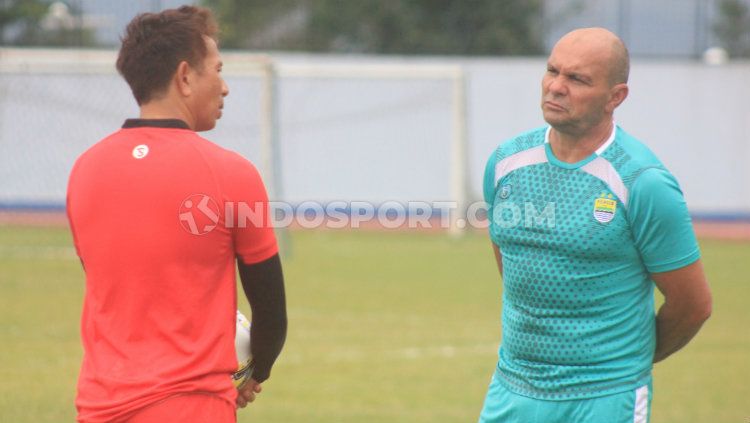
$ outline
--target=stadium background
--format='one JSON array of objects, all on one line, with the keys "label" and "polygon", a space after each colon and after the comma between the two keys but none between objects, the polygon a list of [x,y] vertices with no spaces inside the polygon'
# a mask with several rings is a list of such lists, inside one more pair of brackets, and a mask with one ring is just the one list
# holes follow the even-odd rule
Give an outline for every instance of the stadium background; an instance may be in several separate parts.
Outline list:
[{"label": "stadium background", "polygon": [[[260,401],[240,413],[240,421],[293,422],[380,422],[475,421],[494,362],[499,336],[500,285],[486,237],[480,230],[455,239],[443,233],[391,231],[294,231],[291,235],[293,249],[285,258],[291,322],[288,344]],[[543,32],[545,50],[561,34],[574,26],[601,25],[622,33],[633,54],[630,97],[618,111],[616,120],[628,131],[644,140],[679,178],[698,226],[707,270],[715,295],[715,314],[692,345],[656,368],[654,422],[746,422],[750,417],[748,312],[750,257],[750,171],[745,164],[750,158],[750,62],[740,57],[715,67],[702,62],[702,52],[718,43],[712,31],[719,1],[543,1],[546,17],[563,16]],[[75,380],[81,355],[78,331],[83,276],[71,245],[62,211],[67,175],[76,155],[137,112],[126,86],[114,73],[23,72],[0,72],[0,323],[0,421],[72,421]],[[279,79],[279,161],[284,201],[442,201],[450,197],[448,175],[452,103],[450,81],[435,79]],[[511,57],[428,56],[270,52],[275,64],[459,65],[467,74],[468,193],[478,200],[484,160],[498,142],[521,131],[542,125],[538,103],[544,55]],[[231,76],[225,116],[207,137],[259,161],[259,79],[247,76]],[[135,13],[182,4],[171,0],[125,2],[80,0],[69,2],[94,29],[102,45],[113,44],[126,21]]]}]

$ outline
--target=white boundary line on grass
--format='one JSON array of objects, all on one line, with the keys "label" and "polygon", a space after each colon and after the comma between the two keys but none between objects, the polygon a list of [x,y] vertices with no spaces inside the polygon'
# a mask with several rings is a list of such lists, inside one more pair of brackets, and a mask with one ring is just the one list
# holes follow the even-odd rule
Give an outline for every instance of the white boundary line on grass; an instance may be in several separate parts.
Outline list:
[{"label": "white boundary line on grass", "polygon": [[463,346],[447,345],[428,347],[411,347],[381,350],[361,347],[339,347],[315,357],[292,351],[285,351],[278,360],[287,364],[304,364],[310,362],[326,363],[330,364],[368,362],[377,361],[435,359],[447,359],[470,356],[493,356],[497,354],[498,344],[495,342],[491,343]]}]

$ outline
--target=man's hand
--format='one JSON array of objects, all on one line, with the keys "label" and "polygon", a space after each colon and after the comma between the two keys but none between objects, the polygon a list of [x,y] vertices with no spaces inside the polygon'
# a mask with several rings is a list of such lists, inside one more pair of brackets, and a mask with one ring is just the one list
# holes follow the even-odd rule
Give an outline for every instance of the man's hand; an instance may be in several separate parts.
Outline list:
[{"label": "man's hand", "polygon": [[243,408],[255,400],[257,394],[259,394],[262,390],[262,385],[252,378],[238,388],[238,394],[236,403],[238,408]]}]

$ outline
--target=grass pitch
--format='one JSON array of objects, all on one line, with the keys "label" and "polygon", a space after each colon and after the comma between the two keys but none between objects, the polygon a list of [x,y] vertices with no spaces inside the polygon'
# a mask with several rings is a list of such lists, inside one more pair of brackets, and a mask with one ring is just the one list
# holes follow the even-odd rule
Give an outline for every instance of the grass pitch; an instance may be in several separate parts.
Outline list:
[{"label": "grass pitch", "polygon": [[[495,363],[499,338],[500,284],[487,237],[476,233],[456,241],[442,234],[395,232],[293,232],[292,254],[284,260],[291,330],[283,353],[257,402],[238,412],[239,422],[404,422],[475,422]],[[74,421],[75,384],[82,353],[78,333],[84,278],[66,228],[0,227],[0,422],[51,422]],[[750,243],[703,242],[705,267],[714,292],[714,314],[696,340],[684,350],[655,367],[655,396],[652,419],[656,422],[744,422],[750,418],[748,375],[750,371],[750,314],[745,303],[750,296]]]}]

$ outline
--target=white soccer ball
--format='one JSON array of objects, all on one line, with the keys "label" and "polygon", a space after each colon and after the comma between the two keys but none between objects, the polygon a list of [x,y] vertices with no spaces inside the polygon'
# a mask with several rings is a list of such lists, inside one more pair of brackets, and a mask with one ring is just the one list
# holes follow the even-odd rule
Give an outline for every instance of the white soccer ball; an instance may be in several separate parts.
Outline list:
[{"label": "white soccer ball", "polygon": [[236,324],[235,347],[238,363],[238,370],[232,376],[234,384],[237,388],[241,387],[244,383],[252,377],[253,365],[250,347],[250,323],[246,317],[238,310],[236,316]]}]

